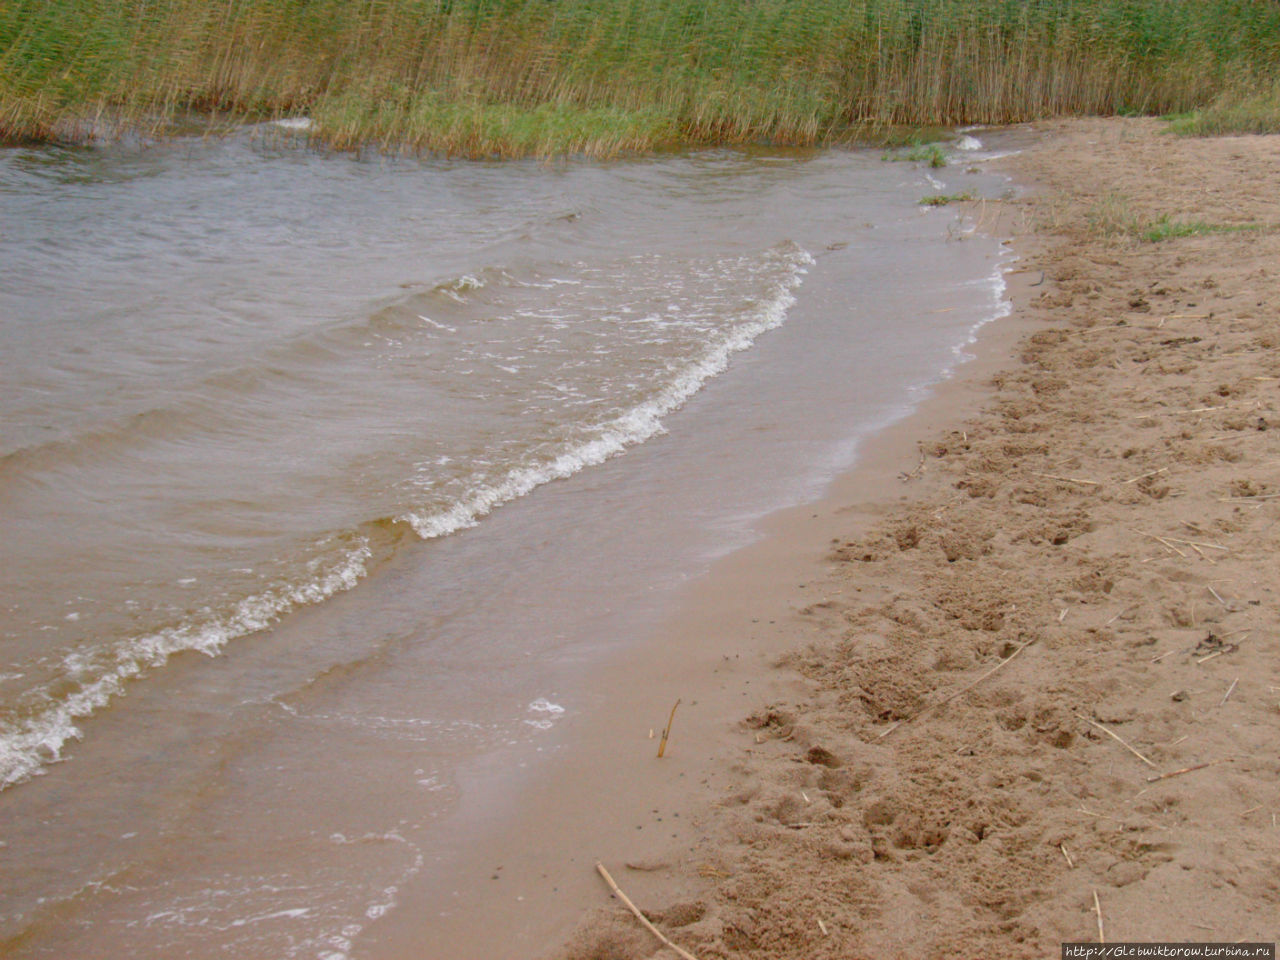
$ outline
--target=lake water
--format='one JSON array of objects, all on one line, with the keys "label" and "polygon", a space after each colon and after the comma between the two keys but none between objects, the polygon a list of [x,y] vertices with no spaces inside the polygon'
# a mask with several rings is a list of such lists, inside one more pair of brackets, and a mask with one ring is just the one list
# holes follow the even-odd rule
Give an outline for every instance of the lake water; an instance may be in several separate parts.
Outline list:
[{"label": "lake water", "polygon": [[434,863],[433,846],[467,797],[457,771],[490,750],[518,748],[534,764],[558,722],[585,702],[574,677],[621,645],[641,643],[680,585],[750,538],[761,516],[812,497],[855,460],[859,441],[902,415],[959,362],[977,327],[1001,312],[1003,248],[949,211],[918,204],[936,191],[1000,196],[1007,184],[981,167],[994,145],[967,138],[939,171],[861,151],[703,151],[613,162],[491,163],[321,154],[268,125],[218,140],[0,150],[0,848],[0,944],[10,956],[358,957],[363,933]]}]

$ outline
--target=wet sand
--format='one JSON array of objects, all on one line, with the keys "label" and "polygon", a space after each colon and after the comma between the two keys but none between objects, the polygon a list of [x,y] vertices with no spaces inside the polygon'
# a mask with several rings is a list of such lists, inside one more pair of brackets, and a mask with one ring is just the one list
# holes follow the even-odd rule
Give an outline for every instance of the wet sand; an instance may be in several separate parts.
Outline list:
[{"label": "wet sand", "polygon": [[[594,706],[560,725],[555,758],[508,802],[485,810],[488,840],[466,851],[464,871],[423,892],[369,931],[369,957],[654,957],[662,946],[612,899],[593,867],[598,859],[669,937],[697,957],[1051,956],[1062,940],[1275,940],[1278,909],[1275,734],[1280,717],[1274,530],[1280,485],[1280,340],[1274,304],[1280,301],[1280,137],[1173,140],[1153,120],[1046,123],[1041,141],[1005,165],[1038,193],[998,210],[1023,259],[1011,281],[1014,314],[986,329],[972,361],[912,417],[881,435],[822,502],[769,518],[766,539],[725,559],[686,591],[682,607],[653,643],[592,676]],[[1162,218],[1251,228],[1148,243],[1117,228]],[[655,737],[680,698],[665,758]]]}]

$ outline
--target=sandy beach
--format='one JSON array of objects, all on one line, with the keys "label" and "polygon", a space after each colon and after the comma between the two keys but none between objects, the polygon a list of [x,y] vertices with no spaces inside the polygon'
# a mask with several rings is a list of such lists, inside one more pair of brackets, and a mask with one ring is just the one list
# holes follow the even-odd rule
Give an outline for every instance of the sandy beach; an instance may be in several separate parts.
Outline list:
[{"label": "sandy beach", "polygon": [[[1275,941],[1280,893],[1276,731],[1280,718],[1274,526],[1280,505],[1280,366],[1274,304],[1280,300],[1280,137],[1173,139],[1156,120],[1108,119],[1039,124],[1035,143],[1002,164],[1030,194],[974,208],[973,216],[1001,220],[1021,258],[1010,279],[1013,314],[988,328],[971,362],[910,419],[881,436],[822,502],[772,518],[763,541],[728,558],[692,587],[661,642],[596,677],[597,707],[566,731],[561,754],[474,855],[475,876],[456,878],[448,915],[393,918],[378,942],[382,956],[672,957],[611,895],[594,868],[598,859],[666,937],[697,958],[1034,957],[1057,955],[1060,941]],[[1200,228],[1154,242],[1138,232],[1161,220]],[[657,736],[679,698],[666,757],[657,760]]]}]

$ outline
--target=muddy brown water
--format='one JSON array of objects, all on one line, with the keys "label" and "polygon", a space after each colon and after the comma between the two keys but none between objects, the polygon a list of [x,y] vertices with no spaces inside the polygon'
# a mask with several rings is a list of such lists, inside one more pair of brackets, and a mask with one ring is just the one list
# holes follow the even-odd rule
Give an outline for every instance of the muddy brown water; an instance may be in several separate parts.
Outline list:
[{"label": "muddy brown water", "polygon": [[[418,885],[437,882],[477,821],[459,814],[510,790],[556,746],[556,724],[591,702],[585,672],[645,640],[680,588],[751,537],[765,514],[816,497],[872,433],[902,416],[961,360],[975,329],[1001,311],[1003,249],[951,210],[918,205],[931,192],[1002,195],[1008,184],[982,168],[1001,136],[982,132],[939,171],[856,151],[711,151],[605,163],[474,163],[323,155],[262,127],[225,140],[0,151],[0,780],[0,943],[15,956],[360,957],[362,938]],[[497,754],[516,759],[504,775],[462,776]]]}]

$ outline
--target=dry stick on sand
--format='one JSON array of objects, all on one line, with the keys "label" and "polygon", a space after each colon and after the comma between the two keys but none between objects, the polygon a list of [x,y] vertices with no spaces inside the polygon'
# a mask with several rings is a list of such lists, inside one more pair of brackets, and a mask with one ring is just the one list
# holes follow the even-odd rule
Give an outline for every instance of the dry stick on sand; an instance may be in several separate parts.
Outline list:
[{"label": "dry stick on sand", "polygon": [[1276,494],[1272,494],[1248,496],[1237,497],[1219,498],[1218,502],[1225,503],[1266,501],[1280,497],[1280,493]]},{"label": "dry stick on sand", "polygon": [[908,482],[919,477],[926,467],[926,456],[923,451],[920,454],[919,462],[913,470],[900,472],[899,479],[903,482]]},{"label": "dry stick on sand", "polygon": [[[1225,647],[1196,660],[1198,665],[1215,658],[1224,654],[1235,652],[1243,642],[1249,638],[1250,634],[1246,632],[1240,639]],[[1232,636],[1235,634],[1227,634],[1224,636]]]},{"label": "dry stick on sand", "polygon": [[1223,706],[1228,700],[1238,684],[1238,676],[1231,683],[1224,696],[1220,702],[1220,706]]},{"label": "dry stick on sand", "polygon": [[1124,608],[1119,612],[1112,616],[1103,626],[1109,626],[1124,615],[1132,613],[1140,609],[1141,604],[1134,604]]},{"label": "dry stick on sand", "polygon": [[681,699],[678,698],[672,709],[668,723],[662,733],[657,756],[661,759],[664,755],[665,749],[670,733],[676,710],[681,703]]},{"label": "dry stick on sand", "polygon": [[1146,536],[1158,542],[1167,549],[1185,559],[1188,555],[1168,541],[1170,540],[1155,535],[1139,531],[1141,535]]},{"label": "dry stick on sand", "polygon": [[602,863],[597,861],[596,868],[614,895],[634,914],[644,927],[648,930],[666,946],[674,951],[685,960],[697,960],[694,956],[675,944],[651,923],[618,886]]},{"label": "dry stick on sand", "polygon": [[1074,715],[1095,727],[1114,739],[1140,760],[1154,769],[1158,769],[1157,765],[1134,748],[1124,740],[1112,731],[1104,726],[1078,713]]},{"label": "dry stick on sand", "polygon": [[1160,781],[1221,764],[1232,762],[1233,758],[1227,758],[1218,760],[1197,764],[1177,770],[1147,778],[1146,782],[1150,783]]},{"label": "dry stick on sand", "polygon": [[913,716],[904,719],[894,724],[876,737],[877,741],[887,736],[903,724],[919,719],[936,710],[967,692],[985,680],[1012,660],[1035,641],[1033,640],[1019,646],[1016,650],[994,667],[967,685],[949,695],[942,700],[925,708]]},{"label": "dry stick on sand", "polygon": [[1214,562],[1204,554],[1203,549],[1212,549],[1230,552],[1230,548],[1222,545],[1193,541],[1172,537],[1163,537],[1141,531],[1138,532],[1143,535],[1155,540],[1185,559],[1187,555],[1174,544],[1181,544],[1189,547],[1193,550],[1203,559]]},{"label": "dry stick on sand", "polygon": [[1156,538],[1159,539],[1166,539],[1174,543],[1178,543],[1190,546],[1194,548],[1204,548],[1230,552],[1230,548],[1226,546],[1212,543],[1192,541],[1174,537]]},{"label": "dry stick on sand", "polygon": [[1098,896],[1095,888],[1093,895],[1100,944],[1106,944],[1104,930],[1102,913]]},{"label": "dry stick on sand", "polygon": [[1032,475],[1038,477],[1052,480],[1060,482],[1065,482],[1085,485],[1096,486],[1101,485],[1099,481],[1087,479],[1076,478],[1033,472]]},{"label": "dry stick on sand", "polygon": [[1203,559],[1212,564],[1216,563],[1212,559],[1205,554],[1199,545],[1195,544],[1191,544],[1192,549]]},{"label": "dry stick on sand", "polygon": [[1167,472],[1169,468],[1165,467],[1123,481],[1124,484],[1132,484],[1151,477]]}]

